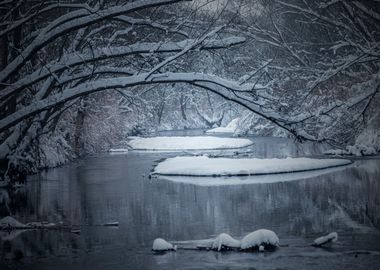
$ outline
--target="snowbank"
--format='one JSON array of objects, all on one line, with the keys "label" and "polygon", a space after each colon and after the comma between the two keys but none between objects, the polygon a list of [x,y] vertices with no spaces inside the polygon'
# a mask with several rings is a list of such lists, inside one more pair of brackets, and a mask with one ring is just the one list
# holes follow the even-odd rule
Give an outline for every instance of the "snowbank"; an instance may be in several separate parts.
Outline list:
[{"label": "snowbank", "polygon": [[214,137],[206,136],[201,136],[197,137],[162,137],[140,138],[133,139],[127,143],[129,146],[136,150],[160,150],[164,151],[183,150],[208,150],[227,149],[240,148],[248,146],[252,144],[252,141],[247,139],[227,138]]},{"label": "snowbank", "polygon": [[5,218],[0,219],[0,228],[23,228],[27,227],[26,225],[18,221],[12,217],[10,216],[3,217]]},{"label": "snowbank", "polygon": [[[178,249],[195,250],[207,250],[224,251],[228,250],[241,251],[258,251],[262,252],[266,250],[273,250],[279,247],[279,238],[273,231],[265,229],[260,229],[246,235],[241,241],[233,238],[229,234],[225,233],[219,234],[216,238],[210,239],[179,241],[174,242],[179,246]],[[154,239],[152,251],[160,251],[177,250],[177,247],[161,238]]]},{"label": "snowbank", "polygon": [[228,234],[224,233],[219,234],[214,240],[212,244],[212,249],[219,251],[229,249],[240,248],[241,243],[240,241],[235,239]]},{"label": "snowbank", "polygon": [[351,164],[351,160],[341,159],[323,159],[301,158],[271,159],[256,159],[258,158],[246,159],[216,158],[209,158],[205,156],[197,156],[195,157],[179,157],[169,158],[157,165],[154,170],[154,174],[162,175],[195,176],[233,176],[254,175],[273,174],[295,172],[305,171],[329,168],[339,166]]},{"label": "snowbank", "polygon": [[163,251],[176,250],[176,246],[173,246],[172,244],[161,238],[158,238],[154,240],[152,250],[155,251]]},{"label": "snowbank", "polygon": [[128,152],[128,149],[126,148],[112,148],[108,150],[110,151],[108,152],[120,152],[125,153],[123,152]]},{"label": "snowbank", "polygon": [[256,175],[244,176],[222,176],[218,177],[206,176],[202,177],[192,176],[177,176],[159,175],[157,179],[163,180],[182,183],[203,186],[214,186],[237,185],[252,184],[269,183],[284,182],[301,180],[319,177],[319,176],[336,172],[347,168],[349,166],[329,168],[304,172],[301,172],[278,174]]},{"label": "snowbank", "polygon": [[313,241],[313,245],[319,247],[328,243],[336,242],[338,239],[338,234],[335,232],[333,232],[325,236],[323,236],[318,238]]},{"label": "snowbank", "polygon": [[238,125],[239,118],[235,118],[225,127],[219,127],[211,129],[206,131],[207,134],[218,133],[234,133],[237,128],[237,123]]},{"label": "snowbank", "polygon": [[279,246],[279,239],[278,237],[273,231],[265,229],[261,229],[253,232],[245,236],[241,241],[241,249],[243,250],[258,249],[262,252],[264,249],[272,249]]}]

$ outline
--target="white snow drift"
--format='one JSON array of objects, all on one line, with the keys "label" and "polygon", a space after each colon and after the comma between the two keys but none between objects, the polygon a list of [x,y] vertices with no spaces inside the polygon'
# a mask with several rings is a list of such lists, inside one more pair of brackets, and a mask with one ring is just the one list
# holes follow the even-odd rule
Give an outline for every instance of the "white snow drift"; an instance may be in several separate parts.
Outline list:
[{"label": "white snow drift", "polygon": [[323,159],[301,158],[271,159],[259,159],[255,158],[249,159],[213,158],[209,158],[205,156],[197,156],[193,157],[179,157],[169,158],[157,165],[154,170],[154,173],[160,175],[195,176],[215,176],[254,175],[273,174],[294,172],[298,172],[328,168],[351,164],[351,160],[341,159]]},{"label": "white snow drift", "polygon": [[323,236],[318,238],[313,241],[313,245],[319,247],[326,244],[330,243],[335,242],[338,240],[338,234],[335,232],[333,232],[325,236]]},{"label": "white snow drift", "polygon": [[176,250],[176,246],[173,246],[172,244],[161,238],[158,238],[154,240],[152,250],[155,251],[163,251]]},{"label": "white snow drift", "polygon": [[[262,252],[266,249],[273,250],[279,247],[279,239],[275,232],[267,229],[260,229],[246,235],[241,241],[233,238],[228,233],[224,233],[219,234],[216,238],[212,239],[196,240],[184,241],[176,242],[178,245],[182,244],[186,245],[190,243],[196,244],[196,246],[191,249],[205,250],[209,250],[211,249],[217,251],[229,250],[244,251],[258,251]],[[161,238],[154,239],[152,250],[155,251],[164,251],[177,250],[177,247],[172,244]]]},{"label": "white snow drift", "polygon": [[220,133],[234,133],[237,128],[237,123],[238,125],[239,118],[235,118],[225,127],[219,127],[211,129],[206,131],[207,134]]},{"label": "white snow drift", "polygon": [[112,153],[127,153],[128,151],[128,149],[126,148],[113,148],[109,149],[109,152]]},{"label": "white snow drift", "polygon": [[241,250],[245,250],[253,248],[257,248],[263,250],[264,246],[265,245],[272,246],[276,247],[279,246],[279,239],[278,237],[273,231],[265,229],[261,229],[253,232],[245,236],[241,241]]},{"label": "white snow drift", "polygon": [[229,138],[225,138],[206,136],[188,137],[161,137],[139,138],[135,138],[128,142],[129,146],[136,150],[159,150],[163,151],[186,150],[202,150],[225,149],[242,148],[251,145],[253,141],[246,139]]},{"label": "white snow drift", "polygon": [[277,174],[256,175],[238,176],[219,176],[221,177],[205,176],[201,177],[195,176],[187,176],[165,175],[159,175],[157,179],[163,180],[182,183],[203,186],[214,186],[237,185],[255,184],[264,183],[272,183],[293,181],[309,179],[318,177],[322,175],[329,174],[340,171],[346,169],[349,165],[343,166],[336,167],[310,171],[289,173]]},{"label": "white snow drift", "polygon": [[240,248],[241,243],[240,241],[235,239],[228,234],[224,233],[219,234],[214,240],[212,244],[212,249],[219,251],[221,251],[224,247],[233,248]]}]

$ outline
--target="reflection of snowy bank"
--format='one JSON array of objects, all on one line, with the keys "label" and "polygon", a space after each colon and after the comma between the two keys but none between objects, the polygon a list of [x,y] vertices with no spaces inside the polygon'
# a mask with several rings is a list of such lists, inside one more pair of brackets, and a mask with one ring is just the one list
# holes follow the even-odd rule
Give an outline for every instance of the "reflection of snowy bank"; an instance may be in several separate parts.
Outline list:
[{"label": "reflection of snowy bank", "polygon": [[235,176],[258,175],[274,174],[300,172],[323,169],[351,164],[351,160],[341,159],[323,159],[301,158],[271,159],[243,158],[245,159],[219,158],[209,158],[205,156],[199,156],[195,157],[179,157],[169,158],[158,164],[154,170],[154,174],[165,175],[190,176]]},{"label": "reflection of snowy bank", "polygon": [[140,138],[135,138],[128,142],[128,145],[135,150],[167,150],[171,151],[176,150],[202,150],[225,149],[230,149],[246,147],[252,145],[252,141],[248,139],[226,138],[215,137],[207,136],[199,136],[195,137],[162,137]]}]

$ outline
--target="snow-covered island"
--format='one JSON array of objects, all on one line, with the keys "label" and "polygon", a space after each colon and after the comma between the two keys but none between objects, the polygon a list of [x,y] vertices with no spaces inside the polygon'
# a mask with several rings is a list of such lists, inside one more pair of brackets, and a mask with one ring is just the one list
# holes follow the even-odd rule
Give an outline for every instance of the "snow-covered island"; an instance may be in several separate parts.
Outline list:
[{"label": "snow-covered island", "polygon": [[188,136],[182,137],[167,137],[164,136],[160,137],[138,138],[134,138],[127,143],[132,149],[137,150],[146,150],[169,151],[194,150],[213,150],[228,149],[241,148],[249,146],[253,144],[252,140],[247,139],[231,138],[226,138],[207,136],[198,136],[192,137]]},{"label": "snow-covered island", "polygon": [[242,159],[224,158],[210,158],[206,156],[196,156],[194,157],[179,157],[169,158],[158,164],[154,169],[153,174],[162,175],[191,176],[238,176],[253,175],[274,174],[306,171],[323,169],[352,164],[351,160],[343,159],[324,159],[302,158],[270,159],[246,158]]}]

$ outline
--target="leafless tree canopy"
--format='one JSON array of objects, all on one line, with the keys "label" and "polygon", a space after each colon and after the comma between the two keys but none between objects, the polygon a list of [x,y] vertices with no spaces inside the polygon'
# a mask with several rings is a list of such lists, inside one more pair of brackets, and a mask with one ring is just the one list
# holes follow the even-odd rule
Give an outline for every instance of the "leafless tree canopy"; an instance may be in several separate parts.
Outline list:
[{"label": "leafless tree canopy", "polygon": [[[114,105],[129,110],[127,104],[153,105],[158,115],[163,112],[168,100],[176,97],[160,94],[142,95],[157,85],[171,86],[173,92],[178,94],[181,112],[179,117],[186,120],[186,106],[193,106],[208,126],[220,123],[224,115],[210,102],[206,102],[208,94],[197,100],[194,90],[199,88],[222,98],[220,105],[227,101],[235,103],[293,135],[299,140],[326,141],[336,144],[346,144],[370,121],[378,119],[379,92],[380,22],[379,2],[375,1],[279,1],[250,0],[220,1],[145,0],[127,1],[65,1],[1,0],[0,5],[1,12],[0,49],[0,159],[16,160],[32,150],[41,135],[54,133],[63,120],[62,115],[69,110],[79,116],[84,105],[89,103],[88,94],[108,90],[121,94],[122,100]],[[209,117],[202,113],[208,105]],[[81,126],[79,117],[75,125]]]}]

